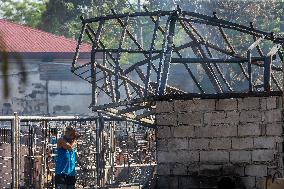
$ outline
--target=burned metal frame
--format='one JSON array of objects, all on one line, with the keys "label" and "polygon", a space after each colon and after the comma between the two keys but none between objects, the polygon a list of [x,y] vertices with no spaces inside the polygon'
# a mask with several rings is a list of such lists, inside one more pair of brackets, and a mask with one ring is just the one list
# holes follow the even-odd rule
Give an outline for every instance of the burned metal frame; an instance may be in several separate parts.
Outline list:
[{"label": "burned metal frame", "polygon": [[[134,120],[146,125],[153,125],[155,104],[153,99],[162,99],[190,97],[200,98],[212,95],[218,98],[229,97],[235,94],[244,95],[252,95],[256,93],[263,95],[282,92],[282,78],[283,46],[284,38],[276,35],[271,32],[266,32],[256,29],[252,23],[248,26],[241,25],[218,18],[216,14],[209,16],[193,12],[182,11],[179,7],[172,11],[158,11],[150,12],[146,7],[144,12],[117,14],[113,9],[111,15],[85,19],[81,17],[82,27],[72,66],[73,73],[92,84],[92,103],[90,107],[95,111],[101,112],[129,120]],[[151,28],[153,32],[149,34],[150,40],[144,45],[137,40],[131,25],[139,20],[148,20],[142,27]],[[169,80],[169,75],[178,65],[183,66],[182,71],[186,71],[190,80],[189,84],[193,85],[190,90],[186,90],[174,81],[180,74],[175,75],[173,81]],[[84,64],[80,63],[79,50],[85,34],[92,44],[91,59],[89,63]],[[108,29],[106,23],[113,22],[120,29],[113,36],[107,35],[119,43],[116,47],[110,47],[102,39]],[[245,49],[238,48],[238,43],[228,36],[238,35],[245,38],[250,38],[252,42],[247,42]],[[141,55],[139,60],[128,58],[129,64],[125,65],[121,59],[123,54],[132,54]],[[175,42],[174,37],[182,33],[181,39],[185,41],[179,44]],[[237,75],[236,77],[230,76],[231,72],[228,67],[236,65],[233,70]],[[232,86],[241,79],[235,78],[243,78],[241,82],[246,87]],[[202,69],[202,81],[200,75],[196,73],[196,69]],[[127,40],[131,42],[132,46],[125,45]],[[269,48],[266,54],[262,47]],[[209,30],[213,31],[212,35],[208,37]],[[103,100],[98,102],[100,96]],[[265,43],[270,43],[271,48]],[[216,36],[220,38],[214,40]],[[184,87],[188,83],[183,83]],[[99,56],[103,57],[100,61]]]}]

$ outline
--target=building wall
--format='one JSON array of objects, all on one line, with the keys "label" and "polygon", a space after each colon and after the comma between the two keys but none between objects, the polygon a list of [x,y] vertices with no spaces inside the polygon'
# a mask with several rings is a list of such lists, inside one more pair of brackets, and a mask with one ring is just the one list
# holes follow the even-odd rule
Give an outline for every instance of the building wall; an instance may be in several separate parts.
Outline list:
[{"label": "building wall", "polygon": [[283,150],[282,145],[283,139],[282,135],[283,131],[283,114],[282,97],[249,97],[251,98],[228,99],[215,99],[177,100],[169,102],[165,101],[157,102],[156,116],[157,128],[157,152],[158,166],[157,170],[158,178],[158,188],[215,188],[219,180],[227,176],[236,182],[239,188],[263,188],[263,182],[266,176],[282,168],[283,163],[283,159],[280,155]]},{"label": "building wall", "polygon": [[[4,86],[3,82],[5,77],[0,73],[0,115],[12,115],[14,111],[22,115],[87,115],[91,114],[91,110],[88,108],[91,102],[91,85],[86,81],[78,79],[73,79],[73,75],[70,70],[70,65],[62,64],[64,71],[61,76],[61,71],[54,70],[58,72],[52,75],[49,70],[49,75],[44,75],[44,77],[50,76],[48,81],[44,79],[42,75],[45,74],[45,70],[40,70],[40,64],[47,64],[47,63],[38,61],[39,62],[25,62],[25,68],[27,76],[27,80],[26,84],[23,83],[19,73],[21,72],[16,64],[11,63],[8,76],[9,82],[9,95],[6,99],[3,92]],[[52,67],[53,62],[48,64]],[[60,68],[58,63],[56,68]]]}]

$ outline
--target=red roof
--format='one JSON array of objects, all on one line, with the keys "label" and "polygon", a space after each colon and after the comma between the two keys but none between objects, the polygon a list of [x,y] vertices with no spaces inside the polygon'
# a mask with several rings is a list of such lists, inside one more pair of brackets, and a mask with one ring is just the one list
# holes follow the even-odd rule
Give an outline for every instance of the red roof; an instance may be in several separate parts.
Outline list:
[{"label": "red roof", "polygon": [[[38,52],[45,53],[75,53],[77,42],[76,40],[69,39],[62,36],[57,36],[53,34],[49,33],[23,25],[14,23],[1,19],[0,20],[0,38],[2,38],[4,42],[0,43],[0,50],[4,48],[7,52],[30,53],[40,53]],[[80,46],[80,52],[86,52],[91,53],[91,45],[85,43]]]}]

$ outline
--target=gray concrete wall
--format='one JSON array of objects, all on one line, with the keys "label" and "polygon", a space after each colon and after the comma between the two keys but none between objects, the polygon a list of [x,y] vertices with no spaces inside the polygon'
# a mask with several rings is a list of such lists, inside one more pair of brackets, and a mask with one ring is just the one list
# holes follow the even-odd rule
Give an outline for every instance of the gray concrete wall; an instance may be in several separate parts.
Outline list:
[{"label": "gray concrete wall", "polygon": [[[10,95],[6,99],[3,94],[4,85],[3,84],[4,78],[0,72],[0,115],[13,115],[13,112],[17,112],[21,115],[88,115],[92,113],[88,108],[91,102],[91,85],[86,81],[78,79],[79,80],[66,80],[66,73],[62,73],[62,80],[60,80],[60,74],[56,76],[56,80],[52,80],[47,81],[41,78],[42,71],[41,73],[39,70],[40,63],[45,64],[44,62],[25,62],[27,78],[27,82],[24,86],[20,76],[18,66],[14,64],[10,65],[8,77],[9,81],[9,91]],[[52,63],[47,63],[51,66],[52,66]],[[65,71],[69,73],[69,69]],[[69,75],[72,75],[71,70]]]},{"label": "gray concrete wall", "polygon": [[217,183],[222,177],[227,176],[237,181],[238,187],[250,189],[262,188],[263,182],[266,176],[278,170],[282,167],[282,159],[280,155],[282,152],[283,132],[282,97],[249,97],[251,98],[229,99],[201,99],[181,101],[179,100],[168,102],[165,101],[157,102],[156,119],[158,127],[157,132],[157,150],[158,166],[157,170],[158,178],[158,188],[205,188],[216,187]]}]

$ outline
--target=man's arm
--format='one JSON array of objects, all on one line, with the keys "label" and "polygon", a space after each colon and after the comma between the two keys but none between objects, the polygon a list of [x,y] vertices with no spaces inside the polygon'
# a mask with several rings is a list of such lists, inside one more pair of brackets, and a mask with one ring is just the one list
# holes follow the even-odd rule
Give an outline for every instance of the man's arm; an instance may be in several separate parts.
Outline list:
[{"label": "man's arm", "polygon": [[57,147],[60,147],[64,149],[72,151],[76,144],[76,140],[74,140],[71,142],[70,143],[66,141],[62,138],[61,137],[58,141],[57,145],[59,146]]}]

